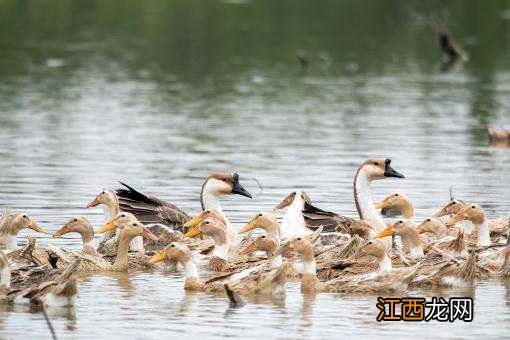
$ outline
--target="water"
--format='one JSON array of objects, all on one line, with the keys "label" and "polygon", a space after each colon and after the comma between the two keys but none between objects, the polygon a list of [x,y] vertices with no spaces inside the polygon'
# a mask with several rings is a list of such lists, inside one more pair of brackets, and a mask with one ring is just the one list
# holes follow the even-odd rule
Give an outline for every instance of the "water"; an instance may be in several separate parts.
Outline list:
[{"label": "water", "polygon": [[[199,193],[203,179],[213,171],[239,171],[242,182],[257,198],[234,197],[223,202],[227,215],[238,228],[258,211],[271,209],[287,194],[297,188],[304,189],[320,207],[355,217],[352,183],[356,167],[369,156],[392,157],[394,168],[406,175],[406,180],[387,180],[374,184],[374,197],[377,201],[396,189],[407,194],[415,204],[417,221],[429,216],[447,201],[450,186],[459,198],[481,204],[491,218],[509,214],[510,151],[488,147],[485,132],[487,125],[508,126],[510,64],[508,34],[510,23],[504,2],[484,2],[482,11],[476,1],[431,2],[424,10],[434,14],[449,8],[451,33],[471,56],[465,67],[446,74],[437,73],[441,58],[433,32],[412,19],[420,3],[407,1],[349,2],[322,1],[320,6],[312,1],[203,1],[149,2],[125,1],[5,1],[0,4],[0,180],[0,206],[27,213],[52,232],[73,216],[84,215],[96,226],[103,222],[102,210],[83,208],[102,188],[115,188],[119,179],[143,191],[169,199],[190,214],[199,211]],[[249,304],[241,309],[230,309],[224,295],[184,294],[181,274],[158,271],[84,277],[79,282],[80,295],[75,308],[48,311],[60,338],[108,337],[113,339],[179,336],[218,338],[331,338],[347,334],[364,338],[415,336],[441,338],[496,338],[509,331],[509,282],[479,281],[473,291],[411,291],[408,296],[473,296],[476,302],[474,323],[377,323],[376,296],[321,294],[313,298],[302,296],[296,283],[288,283],[286,300],[277,302],[266,297],[247,297]],[[0,311],[1,338],[47,338],[48,332],[42,315],[18,306]],[[72,248],[81,246],[78,236],[72,234],[56,241],[37,234],[39,241]],[[309,71],[302,70],[294,55],[302,51],[312,59]],[[254,178],[264,187],[260,194]]]}]

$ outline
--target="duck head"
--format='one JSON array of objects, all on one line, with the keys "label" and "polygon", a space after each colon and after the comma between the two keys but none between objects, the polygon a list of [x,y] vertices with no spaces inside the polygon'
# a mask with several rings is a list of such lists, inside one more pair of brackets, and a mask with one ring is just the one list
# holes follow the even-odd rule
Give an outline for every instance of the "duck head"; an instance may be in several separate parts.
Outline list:
[{"label": "duck head", "polygon": [[379,259],[383,258],[386,254],[386,250],[384,248],[382,243],[378,242],[370,241],[368,241],[362,245],[356,252],[353,257],[357,258],[367,256],[375,257],[375,258]]},{"label": "duck head", "polygon": [[279,243],[276,238],[269,235],[260,235],[248,245],[240,252],[240,255],[244,255],[251,254],[257,251],[263,251],[268,254],[274,254],[279,247]]},{"label": "duck head", "polygon": [[160,251],[149,260],[149,263],[153,264],[158,263],[164,260],[168,257],[168,258],[173,259],[184,265],[186,263],[192,260],[192,253],[188,246],[183,243],[179,242],[172,242],[171,244],[167,245],[164,249]]},{"label": "duck head", "polygon": [[214,219],[218,220],[221,224],[226,225],[226,222],[223,216],[218,212],[212,209],[206,209],[199,214],[195,217],[184,224],[184,229],[189,231],[184,234],[184,237],[198,237],[201,233],[200,226],[205,219]]},{"label": "duck head", "polygon": [[312,244],[308,238],[307,237],[299,236],[299,237],[292,239],[289,244],[288,249],[289,250],[293,252],[298,254],[304,261],[312,261],[314,258],[314,252]]},{"label": "duck head", "polygon": [[114,203],[115,203],[115,199],[112,192],[105,190],[104,190],[98,194],[95,198],[86,205],[86,208],[89,208],[94,207],[100,204],[103,204],[109,206]]},{"label": "duck head", "polygon": [[473,205],[466,205],[459,210],[455,215],[450,218],[446,224],[449,227],[454,225],[458,222],[466,220],[470,220],[473,224],[478,225],[482,224],[485,220],[484,211],[479,205]]},{"label": "duck head", "polygon": [[260,228],[272,234],[274,234],[275,231],[278,232],[278,222],[276,218],[270,213],[266,212],[262,212],[255,215],[246,225],[241,228],[240,233],[246,233],[255,229]]},{"label": "duck head", "polygon": [[291,205],[296,197],[300,198],[303,202],[311,203],[311,199],[309,195],[306,192],[298,190],[291,193],[284,198],[275,208],[275,210],[282,210]]},{"label": "duck head", "polygon": [[375,238],[379,238],[396,235],[404,237],[412,233],[416,233],[416,230],[413,224],[409,221],[405,219],[399,219],[392,223],[391,223],[384,229],[375,236]]},{"label": "duck head", "polygon": [[439,211],[433,216],[438,217],[442,217],[448,215],[453,215],[457,213],[460,209],[466,205],[467,204],[462,201],[457,199],[453,199],[448,203]]},{"label": "duck head", "polygon": [[218,172],[212,174],[208,177],[204,183],[202,191],[206,191],[214,193],[217,196],[232,195],[236,194],[250,198],[252,198],[251,194],[240,184],[239,179],[239,175],[236,173],[222,173]]},{"label": "duck head", "polygon": [[39,226],[36,221],[31,218],[25,214],[19,213],[13,215],[11,222],[9,226],[9,233],[12,235],[17,235],[20,230],[27,229],[31,229],[37,232],[46,233],[45,229]]},{"label": "duck head", "polygon": [[93,228],[89,222],[85,217],[76,217],[71,219],[52,235],[55,238],[59,237],[68,233],[75,232],[80,234],[83,236],[88,236],[93,239],[94,233]]},{"label": "duck head", "polygon": [[368,180],[378,180],[392,177],[399,178],[405,178],[405,176],[394,169],[390,165],[391,163],[391,159],[380,159],[374,158],[376,159],[369,159],[364,162],[358,171],[363,171]]},{"label": "duck head", "polygon": [[446,231],[446,227],[442,221],[436,218],[426,218],[422,223],[418,225],[417,230],[417,232],[421,234],[424,233],[432,233],[439,236],[444,234]]},{"label": "duck head", "polygon": [[376,209],[381,209],[381,214],[385,216],[396,216],[401,215],[407,218],[412,218],[414,214],[413,206],[409,198],[405,195],[401,193],[393,193],[388,196],[382,201],[376,204]]},{"label": "duck head", "polygon": [[113,231],[118,227],[120,227],[130,222],[133,222],[138,221],[136,217],[132,213],[126,212],[120,212],[112,219],[111,219],[104,225],[97,230],[98,233],[103,233],[111,231]]},{"label": "duck head", "polygon": [[124,224],[119,225],[120,231],[120,238],[124,238],[130,240],[138,236],[141,236],[146,239],[152,241],[156,241],[159,239],[139,221],[135,221],[133,222],[128,222]]}]

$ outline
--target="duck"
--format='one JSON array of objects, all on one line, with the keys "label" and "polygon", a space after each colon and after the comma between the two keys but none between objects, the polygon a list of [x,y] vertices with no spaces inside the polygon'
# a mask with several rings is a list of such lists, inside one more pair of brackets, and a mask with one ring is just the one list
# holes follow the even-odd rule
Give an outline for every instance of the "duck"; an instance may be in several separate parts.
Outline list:
[{"label": "duck", "polygon": [[417,231],[419,234],[428,233],[432,234],[438,239],[446,236],[450,233],[447,227],[440,219],[432,217],[424,219],[417,227]]},{"label": "duck", "polygon": [[286,241],[299,235],[308,235],[312,233],[312,230],[307,227],[303,213],[305,203],[310,201],[308,194],[302,191],[298,190],[285,197],[275,208],[275,210],[281,210],[287,208],[287,210],[280,225],[279,230],[280,237]]},{"label": "duck", "polygon": [[510,146],[510,131],[508,130],[498,128],[494,127],[488,127],[487,131],[490,145],[493,146],[502,147],[506,147]]},{"label": "duck", "polygon": [[4,209],[2,217],[0,221],[0,249],[12,250],[17,248],[17,236],[20,231],[24,229],[30,229],[37,232],[42,233],[46,233],[45,229],[37,224],[38,223],[26,214],[22,213],[17,213],[10,215],[8,209]]},{"label": "duck", "polygon": [[[391,267],[391,261],[384,261],[384,264],[378,271],[361,274],[345,275],[326,281],[320,281],[317,276],[317,265],[314,256],[313,246],[309,240],[303,237],[299,237],[290,241],[290,249],[298,254],[302,260],[304,265],[304,269],[301,278],[301,292],[307,294],[321,292],[343,292],[347,293],[390,292],[405,289],[413,276],[415,272],[416,268],[407,268],[395,269]],[[375,253],[380,254],[386,251],[381,243],[372,241],[368,241],[360,252],[365,252],[369,254]]]},{"label": "duck", "polygon": [[458,222],[467,220],[473,223],[476,229],[476,245],[480,247],[486,247],[491,246],[492,242],[491,242],[488,224],[484,211],[480,206],[475,204],[463,206],[457,213],[450,218],[446,224],[446,226],[450,227],[454,225]]},{"label": "duck", "polygon": [[[120,230],[118,226],[126,224],[130,222],[139,222],[135,215],[131,213],[125,212],[119,212],[117,215],[107,221],[107,223],[100,227],[97,231],[100,233],[109,234],[114,236],[109,238],[104,238],[101,242],[98,247],[98,252],[104,255],[110,256],[115,254],[117,248],[117,244],[119,240],[119,236]],[[129,249],[131,251],[143,253],[144,249],[143,237],[140,243],[140,237],[136,237],[130,242]]]},{"label": "duck", "polygon": [[[144,268],[148,265],[144,258],[144,254],[137,253],[132,256],[128,256],[129,244],[134,237],[141,236],[155,242],[158,238],[148,230],[144,225],[137,221],[131,221],[116,225],[120,229],[119,236],[118,246],[114,262],[111,264],[106,258],[102,257],[90,256],[89,254],[77,253],[71,253],[72,257],[78,257],[82,260],[78,271],[126,271],[130,268]],[[103,232],[113,231],[114,225],[112,224],[108,224],[100,230]]]},{"label": "duck", "polygon": [[[205,235],[214,241],[214,247],[211,254],[208,259],[207,264],[207,269],[214,271],[226,271],[229,263],[235,254],[235,247],[232,246],[226,227],[221,215],[215,215],[212,212],[211,214],[203,218],[200,223],[184,236],[187,237]],[[221,217],[219,219],[215,216]]]},{"label": "duck", "polygon": [[439,45],[442,50],[447,57],[448,58],[447,62],[454,62],[458,60],[467,61],[468,57],[466,53],[456,44],[452,40],[448,33],[444,32],[439,32]]},{"label": "duck", "polygon": [[380,202],[376,204],[376,209],[381,209],[381,215],[389,217],[401,216],[410,221],[414,221],[414,209],[411,200],[403,193],[396,192],[391,194],[386,197]]},{"label": "duck", "polygon": [[[361,220],[353,220],[348,226],[346,230],[348,234],[352,237],[356,235],[365,240],[373,239],[376,235],[375,228],[368,223],[368,222]],[[344,231],[338,228],[337,228],[337,232]]]},{"label": "duck", "polygon": [[346,259],[336,259],[332,261],[321,262],[317,262],[317,274],[320,279],[330,279],[342,276],[348,276],[365,274],[382,270],[391,270],[392,266],[392,262],[384,247],[372,241],[367,241],[361,244],[353,255]]},{"label": "duck", "polygon": [[94,229],[88,220],[84,217],[73,217],[52,235],[53,238],[58,238],[66,234],[71,233],[77,233],[81,235],[82,241],[82,252],[94,256],[101,256],[97,251],[93,245],[94,235]]},{"label": "duck", "polygon": [[0,251],[0,301],[6,303],[13,303],[20,304],[29,303],[35,305],[42,305],[46,307],[54,307],[73,306],[77,296],[77,282],[75,273],[81,259],[77,259],[68,266],[57,276],[57,272],[49,273],[44,277],[39,277],[37,281],[29,280],[24,281],[21,287],[18,283],[18,288],[11,288],[11,278],[12,272],[7,255]]},{"label": "duck", "polygon": [[280,239],[280,225],[278,221],[275,216],[271,213],[267,212],[259,212],[251,218],[247,224],[240,229],[240,233],[242,234],[250,232],[258,228],[262,229],[269,235],[274,238],[278,240]]},{"label": "duck", "polygon": [[225,283],[233,290],[239,293],[264,292],[268,290],[272,291],[275,285],[280,285],[286,276],[286,266],[284,262],[277,268],[271,268],[271,266],[257,266],[249,268],[239,272],[231,273],[220,276],[216,276],[209,280],[204,282],[200,280],[198,273],[198,269],[194,261],[191,250],[183,242],[173,242],[163,249],[164,250],[149,260],[150,263],[156,263],[162,261],[165,256],[169,256],[176,260],[183,266],[185,278],[184,281],[184,290],[189,291],[216,292],[223,291]]},{"label": "duck", "polygon": [[374,238],[381,238],[395,235],[400,236],[401,239],[405,248],[409,254],[410,258],[414,260],[417,260],[423,257],[424,255],[423,245],[419,234],[415,227],[413,222],[409,220],[405,219],[398,219],[390,224],[383,230],[378,233]]},{"label": "duck", "polygon": [[[175,229],[182,229],[182,226],[190,219],[188,215],[171,203],[165,201],[153,196],[146,195],[122,183],[128,189],[119,189],[115,192],[118,198],[120,210],[126,211],[132,213],[144,224],[151,223],[158,223],[166,225]],[[230,173],[214,172],[204,182],[202,186],[200,197],[202,211],[208,209],[214,210],[221,214],[227,223],[226,226],[233,238],[237,235],[225,215],[220,204],[220,197],[227,195],[238,195],[252,198],[251,194],[239,183],[239,174],[235,173]]]}]

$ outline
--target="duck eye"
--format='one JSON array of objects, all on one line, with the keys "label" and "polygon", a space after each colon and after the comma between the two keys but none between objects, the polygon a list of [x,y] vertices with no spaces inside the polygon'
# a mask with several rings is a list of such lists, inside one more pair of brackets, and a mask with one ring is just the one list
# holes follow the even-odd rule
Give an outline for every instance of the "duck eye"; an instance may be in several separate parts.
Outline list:
[{"label": "duck eye", "polygon": [[26,215],[21,216],[26,219],[29,217]]},{"label": "duck eye", "polygon": [[375,167],[376,166],[379,166],[379,162],[374,162]]},{"label": "duck eye", "polygon": [[475,209],[477,207],[473,205],[473,206],[470,207],[473,209]]},{"label": "duck eye", "polygon": [[102,191],[101,194],[105,194],[105,191]]},{"label": "duck eye", "polygon": [[175,245],[173,244],[169,245],[173,248],[175,248]]},{"label": "duck eye", "polygon": [[207,225],[211,223],[208,221],[206,221],[205,224],[207,224]]},{"label": "duck eye", "polygon": [[402,224],[404,222],[401,220],[397,223]]},{"label": "duck eye", "polygon": [[258,217],[262,217],[262,213],[260,213],[259,212]]},{"label": "duck eye", "polygon": [[125,215],[123,214],[119,215],[122,217],[125,217]]},{"label": "duck eye", "polygon": [[398,197],[399,195],[397,192],[394,196]]},{"label": "duck eye", "polygon": [[76,217],[75,219],[74,217],[73,222],[77,222],[78,221]]},{"label": "duck eye", "polygon": [[372,241],[369,241],[368,244],[371,245],[372,243]]},{"label": "duck eye", "polygon": [[429,218],[427,218],[426,221],[429,222],[432,220]]},{"label": "duck eye", "polygon": [[264,238],[262,239],[266,238],[266,235],[262,235],[261,238]]},{"label": "duck eye", "polygon": [[303,239],[300,237],[298,237],[297,240],[300,241]]}]

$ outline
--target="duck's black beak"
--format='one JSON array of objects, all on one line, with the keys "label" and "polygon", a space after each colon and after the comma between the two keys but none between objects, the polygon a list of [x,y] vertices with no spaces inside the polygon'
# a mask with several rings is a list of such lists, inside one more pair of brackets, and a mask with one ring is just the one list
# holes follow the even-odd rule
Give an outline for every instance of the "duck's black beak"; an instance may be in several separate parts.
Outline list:
[{"label": "duck's black beak", "polygon": [[390,159],[386,159],[385,162],[385,169],[384,176],[387,177],[404,178],[406,177],[402,174],[398,172],[390,166],[391,161]]},{"label": "duck's black beak", "polygon": [[243,188],[239,182],[239,175],[236,173],[233,174],[232,189],[232,194],[236,194],[247,197],[251,199],[253,197],[252,196],[244,187]]}]

